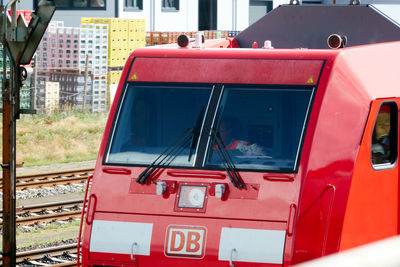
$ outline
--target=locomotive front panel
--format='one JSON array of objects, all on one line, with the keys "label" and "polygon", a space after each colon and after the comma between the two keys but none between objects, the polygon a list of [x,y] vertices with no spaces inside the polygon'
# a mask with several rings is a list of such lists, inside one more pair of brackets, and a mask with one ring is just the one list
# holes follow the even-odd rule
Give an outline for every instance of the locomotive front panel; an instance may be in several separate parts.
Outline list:
[{"label": "locomotive front panel", "polygon": [[[226,266],[231,263],[240,266],[281,266],[290,261],[293,253],[296,213],[298,209],[299,190],[303,173],[300,161],[307,126],[323,61],[289,60],[240,60],[243,65],[230,66],[233,60],[171,59],[161,60],[138,58],[134,62],[127,76],[127,82],[120,88],[118,105],[115,104],[113,117],[109,124],[93,181],[88,207],[83,246],[84,265],[129,266],[202,266],[206,263],[215,266]],[[235,74],[241,67],[262,67],[266,73],[261,78],[259,71],[240,79]],[[164,67],[180,63],[179,71],[167,73],[160,72]],[[198,76],[192,76],[204,66],[209,66]],[[302,70],[294,77],[287,74],[295,70]],[[275,75],[281,72],[282,80],[279,84]],[[185,82],[190,74],[196,82]],[[149,75],[149,68],[155,62]]]}]

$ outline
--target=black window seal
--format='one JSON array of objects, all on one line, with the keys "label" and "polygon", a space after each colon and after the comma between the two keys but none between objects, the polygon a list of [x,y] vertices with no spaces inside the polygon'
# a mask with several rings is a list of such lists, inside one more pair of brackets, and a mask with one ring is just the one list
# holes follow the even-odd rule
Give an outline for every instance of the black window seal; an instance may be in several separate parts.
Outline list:
[{"label": "black window seal", "polygon": [[[244,86],[249,89],[257,89],[261,90],[270,89],[307,89],[311,90],[311,94],[301,135],[299,141],[295,163],[292,169],[278,170],[269,170],[264,168],[250,169],[236,167],[238,171],[262,172],[275,173],[297,173],[300,164],[302,152],[306,134],[308,127],[309,121],[313,107],[314,102],[317,88],[315,85],[311,86],[307,85],[286,85],[282,84],[278,85],[268,84],[220,84],[220,94],[218,97],[217,105],[212,118],[211,127],[215,122],[217,115],[219,103],[225,88],[229,89],[236,88],[241,88]],[[212,166],[206,165],[206,159],[207,155],[204,153],[202,164],[198,168],[209,170],[223,170],[223,167]],[[205,152],[208,151],[208,147],[210,146],[209,140],[204,144]]]},{"label": "black window seal", "polygon": [[[194,86],[198,85],[215,87],[211,100],[209,110],[215,113],[208,112],[204,125],[210,125],[217,110],[216,111],[219,101],[214,100],[213,98],[219,98],[222,91],[223,86],[231,88],[245,85],[249,88],[260,88],[261,91],[266,88],[275,89],[310,89],[311,91],[310,101],[305,120],[304,127],[299,144],[299,151],[293,169],[271,170],[263,168],[258,169],[237,168],[237,170],[241,172],[274,173],[297,173],[300,164],[303,147],[308,126],[312,111],[317,89],[318,86],[300,85],[286,85],[256,84],[223,84],[215,83],[211,84],[205,83],[188,83],[168,83],[168,85],[190,85]],[[167,166],[171,169],[193,169],[212,170],[223,171],[223,167],[205,166],[205,161],[208,139],[206,138],[207,143],[200,143],[203,139],[199,140],[199,145],[203,145],[204,149],[197,150],[198,154],[195,163],[191,166]],[[103,166],[114,166],[137,167],[145,167],[149,164],[136,164],[114,163],[108,163],[106,160],[110,148],[111,136],[115,127],[116,121],[116,117],[114,117],[103,156],[102,163]],[[165,83],[153,82],[126,82],[123,91],[119,100],[115,116],[121,108],[122,99],[129,85],[129,84],[148,85],[146,86],[155,85],[165,85]],[[263,85],[263,89],[259,87]]]},{"label": "black window seal", "polygon": [[[388,101],[385,101],[381,102],[379,106],[378,111],[376,114],[375,119],[373,130],[371,134],[371,142],[370,161],[372,168],[376,171],[380,171],[393,169],[397,165],[398,159],[398,140],[399,134],[398,130],[399,122],[398,120],[399,116],[399,109],[396,101],[392,100]],[[396,109],[393,113],[391,108],[390,112],[391,110],[391,115],[393,114],[396,116],[391,116],[391,129],[395,128],[395,134],[392,135],[390,140],[391,144],[394,142],[395,153],[395,157],[397,157],[392,161],[394,162],[386,163],[373,164],[372,159],[372,140],[377,121],[377,117],[381,108],[384,104],[388,104],[392,107],[394,106]],[[396,125],[393,128],[392,125]]]},{"label": "black window seal", "polygon": [[[109,155],[112,137],[114,133],[118,117],[122,107],[123,100],[128,89],[129,85],[134,84],[141,86],[150,86],[155,85],[162,86],[166,86],[166,83],[160,82],[125,82],[123,90],[121,93],[110,130],[107,141],[106,147],[103,154],[102,165],[107,166],[118,166],[141,167],[146,167],[150,164],[139,164],[111,163],[107,162],[108,155]],[[208,105],[209,105],[208,109],[212,109],[211,105],[213,104],[212,101],[213,96],[216,90],[216,84],[208,83],[167,83],[168,86],[180,85],[185,86],[196,86],[209,87],[211,91]],[[204,157],[204,155],[198,152],[195,158],[193,166],[168,166],[168,168],[187,169],[198,169],[202,167],[195,164],[198,162],[198,159]],[[207,124],[207,117],[205,117],[205,121],[203,127]],[[201,137],[198,141],[198,148],[201,140]],[[207,114],[204,115],[207,116]]]}]

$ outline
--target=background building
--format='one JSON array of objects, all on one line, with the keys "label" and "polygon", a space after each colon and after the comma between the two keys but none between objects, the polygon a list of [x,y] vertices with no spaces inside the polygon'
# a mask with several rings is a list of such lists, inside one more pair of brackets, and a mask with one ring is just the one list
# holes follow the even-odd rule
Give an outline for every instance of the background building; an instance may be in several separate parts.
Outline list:
[{"label": "background building", "polygon": [[[223,30],[240,31],[256,21],[274,8],[282,4],[288,4],[290,0],[107,0],[57,0],[58,7],[54,15],[53,20],[64,21],[66,27],[79,27],[81,22],[81,17],[96,17],[109,18],[116,17],[134,19],[146,19],[146,31],[187,31],[210,30]],[[39,0],[21,1],[18,8],[26,10],[32,10],[36,7]],[[399,4],[399,0],[361,0],[361,4]],[[334,0],[302,0],[303,4],[333,4]],[[350,0],[336,0],[336,4],[348,4]]]}]

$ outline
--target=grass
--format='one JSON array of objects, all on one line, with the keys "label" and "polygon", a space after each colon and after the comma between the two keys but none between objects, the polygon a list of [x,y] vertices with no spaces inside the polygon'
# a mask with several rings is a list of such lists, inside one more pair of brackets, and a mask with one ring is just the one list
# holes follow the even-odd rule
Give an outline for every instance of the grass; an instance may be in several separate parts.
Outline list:
[{"label": "grass", "polygon": [[[106,121],[107,113],[93,113],[73,111],[68,112],[56,113],[49,115],[21,115],[21,117],[17,122],[17,163],[24,162],[24,166],[35,166],[48,165],[58,163],[63,163],[84,161],[96,159],[98,152]],[[0,143],[2,148],[2,128],[0,134]]]}]

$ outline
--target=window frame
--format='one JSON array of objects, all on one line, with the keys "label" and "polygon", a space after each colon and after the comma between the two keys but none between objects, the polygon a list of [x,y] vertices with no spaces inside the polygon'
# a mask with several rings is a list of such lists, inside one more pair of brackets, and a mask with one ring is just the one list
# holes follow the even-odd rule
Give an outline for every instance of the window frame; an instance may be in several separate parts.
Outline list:
[{"label": "window frame", "polygon": [[[288,85],[280,85],[262,84],[266,87],[262,89],[267,89],[271,88],[276,89],[307,89],[311,90],[311,93],[304,123],[302,129],[297,149],[297,153],[293,167],[291,170],[275,170],[264,168],[237,168],[238,171],[251,172],[258,172],[263,173],[267,172],[272,173],[297,173],[299,168],[303,150],[305,138],[307,131],[310,118],[317,90],[317,86],[303,85],[305,86],[286,84]],[[113,138],[114,138],[116,126],[121,113],[122,105],[126,96],[127,90],[130,85],[146,86],[161,85],[165,86],[165,83],[155,82],[126,82],[123,89],[117,105],[113,120],[107,140],[107,143],[103,152],[102,165],[107,166],[147,167],[149,164],[123,163],[116,163],[108,162],[108,159],[111,148]],[[232,87],[239,86],[246,86],[249,88],[260,87],[260,84],[233,84],[209,83],[182,83],[188,86],[198,86],[207,87],[209,86],[213,88],[211,94],[208,105],[205,112],[203,125],[202,127],[208,132],[214,124],[217,114],[217,110],[223,92],[224,86]],[[224,170],[224,167],[206,165],[207,152],[210,145],[210,141],[209,136],[206,134],[200,137],[197,144],[194,166],[172,165],[167,167],[173,169],[191,169],[214,170]],[[180,83],[167,83],[168,86],[183,85]],[[203,147],[199,145],[203,143]]]},{"label": "window frame", "polygon": [[[214,94],[219,94],[219,90],[216,90],[216,84],[208,83],[187,83],[183,84],[179,83],[172,83],[146,82],[127,82],[124,86],[123,90],[119,99],[117,108],[115,113],[105,149],[102,164],[106,166],[119,166],[142,167],[147,167],[151,162],[149,164],[135,163],[114,163],[108,161],[112,146],[114,136],[116,133],[116,129],[122,110],[127,93],[130,86],[148,86],[146,87],[155,86],[163,86],[167,87],[176,86],[186,86],[199,87],[210,90],[209,98],[207,101],[207,106],[205,110],[202,126],[203,128],[208,119],[207,120],[208,109],[213,106],[212,99],[214,98]],[[182,169],[191,169],[204,168],[198,166],[199,162],[202,162],[202,158],[204,157],[204,151],[199,151],[199,145],[201,141],[199,136],[199,139],[197,145],[193,153],[194,160],[192,166],[176,165],[171,165],[167,168]]]},{"label": "window frame", "polygon": [[[108,1],[104,0],[104,6],[101,7],[91,6],[92,3],[90,2],[93,0],[87,0],[88,2],[86,7],[76,7],[73,5],[74,1],[75,0],[67,0],[68,2],[68,6],[57,6],[56,4],[57,10],[106,10],[107,8],[107,2]],[[37,8],[39,0],[34,0],[33,5],[35,10]]]},{"label": "window frame", "polygon": [[[371,165],[374,170],[377,171],[392,169],[397,165],[398,159],[398,138],[399,130],[398,132],[399,123],[398,118],[399,120],[399,108],[396,101],[392,100],[393,101],[384,101],[379,104],[378,110],[375,116],[374,126],[371,133],[371,138],[370,161]],[[374,164],[372,160],[372,142],[377,122],[378,116],[381,110],[382,106],[388,104],[389,104],[391,117],[390,118],[391,127],[391,131],[394,130],[394,133],[390,132],[390,137],[391,149],[393,148],[394,153],[391,157],[391,161],[388,163],[378,163]]]},{"label": "window frame", "polygon": [[[136,12],[142,12],[143,10],[143,0],[128,0],[124,0],[124,6],[123,10],[125,11]],[[133,1],[134,2],[136,1],[138,1],[137,2],[136,6],[133,5]],[[132,5],[128,5],[128,2],[132,2]]]},{"label": "window frame", "polygon": [[[305,114],[303,125],[301,130],[294,160],[294,164],[292,169],[283,170],[279,170],[263,168],[244,168],[239,166],[235,166],[238,171],[260,172],[279,173],[297,173],[299,168],[304,144],[305,137],[308,127],[309,121],[313,107],[315,97],[317,88],[316,86],[307,86],[284,84],[277,85],[269,84],[218,84],[221,88],[219,92],[218,100],[215,107],[214,113],[209,115],[212,115],[212,121],[210,127],[213,128],[216,124],[220,115],[220,103],[224,94],[225,90],[244,90],[248,89],[253,90],[258,90],[262,91],[267,90],[301,90],[303,89],[310,90],[310,96],[307,108]],[[200,168],[204,169],[215,170],[222,170],[223,168],[207,164],[206,162],[208,158],[208,153],[210,150],[212,145],[212,138],[213,137],[209,136],[202,155],[202,160]]]},{"label": "window frame", "polygon": [[[164,12],[179,12],[180,4],[179,0],[162,0],[161,11]],[[173,6],[167,6],[167,1],[173,1],[171,5]]]}]

